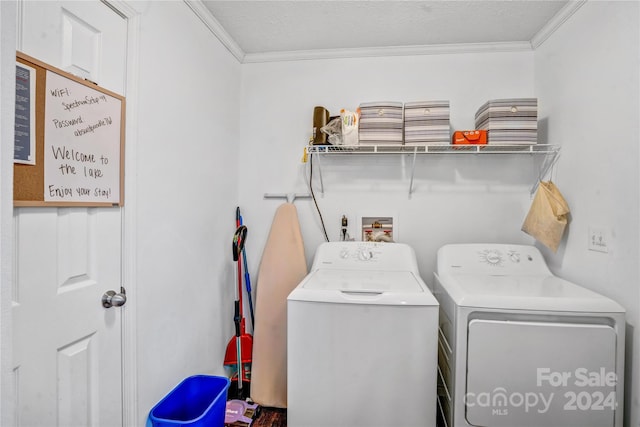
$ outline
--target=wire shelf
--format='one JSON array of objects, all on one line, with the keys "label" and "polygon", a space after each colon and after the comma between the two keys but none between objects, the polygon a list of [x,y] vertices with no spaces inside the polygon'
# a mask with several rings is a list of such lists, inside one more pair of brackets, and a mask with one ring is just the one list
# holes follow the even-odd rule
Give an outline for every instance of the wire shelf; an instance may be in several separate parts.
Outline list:
[{"label": "wire shelf", "polygon": [[[541,166],[538,177],[531,189],[531,196],[536,191],[539,181],[543,178],[558,159],[560,151],[560,146],[545,144],[497,144],[475,145],[453,145],[449,144],[437,145],[406,145],[402,144],[388,145],[363,145],[308,145],[305,149],[307,154],[318,154],[318,160],[327,155],[360,155],[393,154],[411,155],[413,159],[411,166],[411,174],[409,185],[409,198],[413,192],[413,187],[416,157],[420,155],[502,155],[510,154],[519,155],[541,155],[546,156]],[[324,187],[321,166],[319,172],[321,191],[324,195]]]},{"label": "wire shelf", "polygon": [[310,145],[306,147],[307,154],[539,154],[544,155],[559,153],[559,147],[554,145],[544,144],[498,144],[476,145],[405,145],[398,144],[394,145]]}]

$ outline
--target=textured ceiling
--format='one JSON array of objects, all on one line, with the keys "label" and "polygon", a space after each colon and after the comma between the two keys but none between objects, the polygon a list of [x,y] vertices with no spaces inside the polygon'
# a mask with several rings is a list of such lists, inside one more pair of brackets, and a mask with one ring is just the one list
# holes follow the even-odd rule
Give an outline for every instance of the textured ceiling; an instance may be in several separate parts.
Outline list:
[{"label": "textured ceiling", "polygon": [[245,0],[225,1],[201,1],[226,32],[246,54],[335,49],[420,46],[456,44],[513,42],[528,42],[560,11],[567,5],[568,1],[519,0],[497,1],[478,0],[472,1],[399,1],[395,0],[375,1],[368,0],[350,1],[338,0],[316,1],[249,1]]}]

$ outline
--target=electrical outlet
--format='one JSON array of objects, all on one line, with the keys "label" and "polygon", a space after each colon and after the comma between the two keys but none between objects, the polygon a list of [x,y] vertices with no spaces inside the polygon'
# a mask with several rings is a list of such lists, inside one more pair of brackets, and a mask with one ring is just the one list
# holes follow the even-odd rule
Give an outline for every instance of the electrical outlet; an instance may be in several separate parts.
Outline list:
[{"label": "electrical outlet", "polygon": [[595,227],[589,227],[588,242],[588,249],[592,251],[596,251],[606,253],[608,253],[608,241],[607,236],[604,229]]}]

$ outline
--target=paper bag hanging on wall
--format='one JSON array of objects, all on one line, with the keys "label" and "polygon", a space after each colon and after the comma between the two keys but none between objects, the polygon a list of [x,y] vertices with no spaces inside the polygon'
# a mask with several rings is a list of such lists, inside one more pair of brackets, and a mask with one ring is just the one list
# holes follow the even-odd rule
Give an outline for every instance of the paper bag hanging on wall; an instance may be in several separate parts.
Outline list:
[{"label": "paper bag hanging on wall", "polygon": [[568,221],[567,216],[570,212],[568,204],[554,183],[550,181],[546,182],[542,181],[540,183],[529,211],[522,226],[522,231],[530,235],[556,253]]}]

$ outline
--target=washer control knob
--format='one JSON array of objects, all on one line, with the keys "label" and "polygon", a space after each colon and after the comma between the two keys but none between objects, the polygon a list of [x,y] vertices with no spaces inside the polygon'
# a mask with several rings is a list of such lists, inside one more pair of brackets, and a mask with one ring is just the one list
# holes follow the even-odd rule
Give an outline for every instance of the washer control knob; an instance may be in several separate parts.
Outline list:
[{"label": "washer control knob", "polygon": [[514,251],[509,253],[509,257],[511,261],[515,263],[519,263],[520,261],[520,254]]},{"label": "washer control knob", "polygon": [[486,257],[488,262],[493,265],[498,264],[500,263],[501,259],[499,254],[495,252],[489,252]]},{"label": "washer control knob", "polygon": [[344,259],[348,258],[349,254],[349,253],[348,249],[344,248],[342,248],[339,254],[340,258]]},{"label": "washer control knob", "polygon": [[363,261],[367,261],[371,259],[373,257],[373,253],[369,250],[365,249],[363,249],[358,252],[358,258]]},{"label": "washer control knob", "polygon": [[491,266],[501,266],[503,261],[502,254],[498,250],[488,249],[480,253],[481,260]]}]

